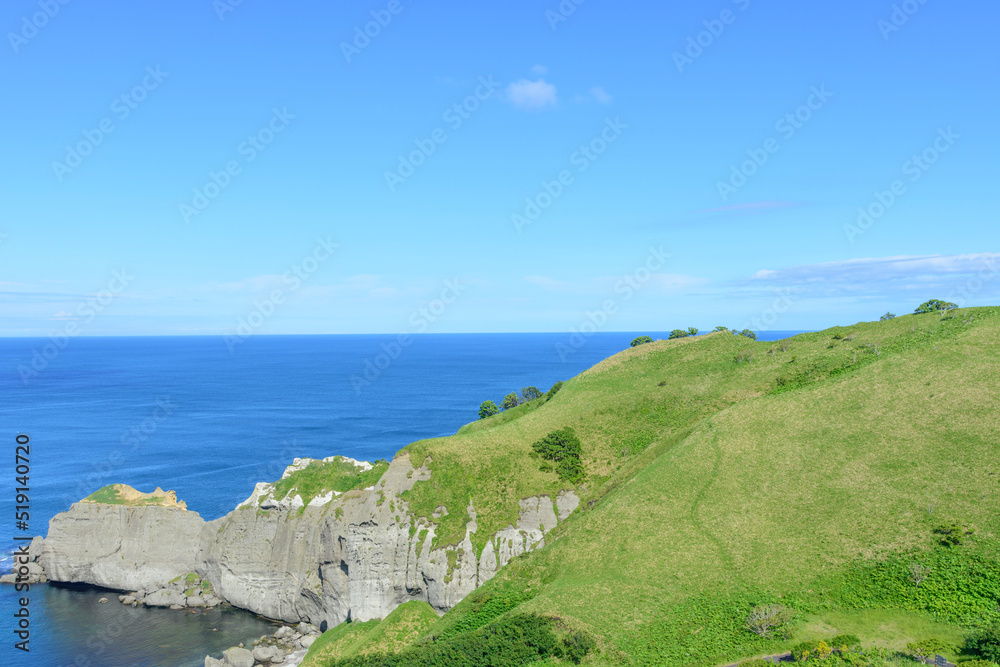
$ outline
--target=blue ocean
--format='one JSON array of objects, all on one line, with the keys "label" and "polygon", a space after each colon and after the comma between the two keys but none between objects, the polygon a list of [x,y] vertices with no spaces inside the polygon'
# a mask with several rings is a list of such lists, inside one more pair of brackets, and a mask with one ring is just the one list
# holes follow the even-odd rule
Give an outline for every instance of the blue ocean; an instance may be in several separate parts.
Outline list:
[{"label": "blue ocean", "polygon": [[[147,492],[157,487],[173,491],[206,520],[221,517],[250,495],[256,481],[275,481],[293,458],[343,455],[365,460],[388,458],[414,440],[451,434],[477,417],[479,403],[533,384],[543,391],[627,347],[636,335],[667,336],[661,333],[598,333],[572,343],[568,334],[451,334],[415,336],[405,347],[392,335],[253,336],[230,349],[222,337],[75,338],[60,350],[49,339],[0,338],[0,438],[6,439],[0,518],[0,544],[12,545],[14,536],[45,535],[49,518],[104,485],[121,482]],[[34,585],[29,593],[31,616],[30,654],[16,650],[13,618],[18,596],[11,585],[0,587],[0,655],[10,664],[53,667],[202,666],[205,655],[274,631],[274,625],[251,614],[233,609],[196,614],[160,609],[129,609],[117,603],[115,591]],[[30,520],[25,532],[15,527],[15,439],[19,433],[30,436]],[[799,332],[767,332],[760,339],[777,340]],[[0,568],[10,570],[10,546]]]}]

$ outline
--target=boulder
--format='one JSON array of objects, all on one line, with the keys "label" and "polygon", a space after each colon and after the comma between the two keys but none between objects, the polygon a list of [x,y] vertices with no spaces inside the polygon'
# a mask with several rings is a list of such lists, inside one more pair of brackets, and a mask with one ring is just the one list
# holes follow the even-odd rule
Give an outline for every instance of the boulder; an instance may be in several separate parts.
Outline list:
[{"label": "boulder", "polygon": [[228,667],[254,667],[254,659],[252,653],[248,650],[244,648],[235,647],[226,650],[223,654],[223,663]]},{"label": "boulder", "polygon": [[276,658],[283,658],[284,652],[276,646],[257,646],[252,653],[253,659],[262,663],[272,663],[276,662]]},{"label": "boulder", "polygon": [[311,647],[311,646],[316,640],[318,636],[312,635],[303,638],[300,642],[303,647],[307,649]]}]

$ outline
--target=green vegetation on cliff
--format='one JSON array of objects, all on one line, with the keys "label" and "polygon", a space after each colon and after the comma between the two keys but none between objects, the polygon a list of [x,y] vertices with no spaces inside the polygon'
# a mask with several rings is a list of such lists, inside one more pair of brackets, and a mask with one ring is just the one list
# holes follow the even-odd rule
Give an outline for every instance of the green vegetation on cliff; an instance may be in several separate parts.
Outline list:
[{"label": "green vegetation on cliff", "polygon": [[[513,590],[520,598],[491,623],[516,614],[558,619],[560,627],[595,638],[598,646],[584,664],[711,665],[790,649],[797,644],[847,632],[894,650],[922,640],[939,639],[953,645],[969,632],[1000,621],[1000,394],[1000,308],[979,308],[897,317],[767,342],[723,332],[644,344],[626,350],[572,379],[550,401],[535,401],[461,429],[455,436],[417,442],[405,448],[416,466],[423,461],[433,473],[404,496],[411,511],[437,525],[437,544],[454,544],[464,538],[470,500],[478,514],[474,546],[481,551],[489,535],[517,521],[519,499],[573,488],[582,499],[581,508],[546,537],[545,547],[515,560],[433,626],[415,645],[441,639],[448,628],[461,627],[475,612],[474,600]],[[531,457],[533,443],[570,426],[580,441],[583,473],[578,482],[565,481]],[[782,630],[757,634],[748,629],[748,616],[777,604],[790,619]],[[962,526],[960,545],[947,538],[956,525]],[[432,516],[441,504],[449,514]]]},{"label": "green vegetation on cliff", "polygon": [[390,465],[385,461],[376,461],[369,470],[364,470],[351,460],[338,456],[329,461],[311,461],[304,469],[293,472],[275,483],[274,498],[280,500],[292,495],[300,495],[307,506],[314,497],[334,491],[342,494],[351,490],[372,487],[382,476]]}]

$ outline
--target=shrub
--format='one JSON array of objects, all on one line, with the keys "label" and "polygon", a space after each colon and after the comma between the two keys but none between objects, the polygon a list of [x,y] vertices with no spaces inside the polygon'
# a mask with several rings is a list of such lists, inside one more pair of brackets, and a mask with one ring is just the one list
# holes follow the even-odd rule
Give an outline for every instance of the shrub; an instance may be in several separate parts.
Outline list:
[{"label": "shrub", "polygon": [[860,646],[861,640],[857,636],[848,634],[843,634],[834,637],[829,643],[833,647],[840,650],[849,649]]},{"label": "shrub", "polygon": [[513,392],[509,392],[503,399],[500,405],[500,410],[508,410],[517,407],[520,403],[518,396]]},{"label": "shrub", "polygon": [[713,332],[728,331],[730,330],[727,327],[723,326],[716,326]]},{"label": "shrub", "polygon": [[965,647],[967,652],[980,656],[989,661],[1000,663],[1000,624],[995,624],[994,626],[980,630],[966,638]]},{"label": "shrub", "polygon": [[676,329],[671,331],[668,337],[669,340],[686,337],[690,335],[687,330]]},{"label": "shrub", "polygon": [[645,344],[654,342],[650,336],[641,336],[636,338],[630,343],[630,347],[634,347]]},{"label": "shrub", "polygon": [[791,651],[793,658],[796,662],[804,662],[810,657],[815,655],[817,651],[820,642],[815,640],[811,641],[803,642],[793,647]]},{"label": "shrub", "polygon": [[497,414],[501,411],[496,404],[491,400],[487,400],[482,403],[479,410],[479,418],[484,419]]},{"label": "shrub", "polygon": [[975,659],[976,660],[966,661],[960,663],[961,667],[998,667],[998,663],[989,660],[985,660]]},{"label": "shrub", "polygon": [[918,660],[922,660],[932,657],[936,654],[942,653],[948,651],[949,647],[941,641],[937,639],[928,639],[917,642],[913,642],[906,645],[905,652]]},{"label": "shrub", "polygon": [[586,634],[581,632],[573,632],[564,639],[564,657],[576,664],[580,664],[587,654],[591,652],[596,647],[596,643],[593,638]]},{"label": "shrub", "polygon": [[541,470],[546,472],[555,470],[561,480],[578,483],[584,478],[585,473],[581,460],[582,446],[574,431],[570,426],[566,428],[552,432],[532,445],[533,456],[540,457],[548,463],[542,463]]},{"label": "shrub", "polygon": [[773,667],[773,663],[762,659],[750,659],[752,660],[744,661],[739,663],[739,667]]},{"label": "shrub", "polygon": [[896,315],[890,312],[885,313],[882,317],[881,315],[880,321],[885,322],[883,321],[888,321],[895,318],[897,316]]},{"label": "shrub", "polygon": [[550,400],[562,387],[564,383],[562,381],[558,381],[546,392],[545,397],[546,401]]},{"label": "shrub", "polygon": [[521,389],[520,397],[522,402],[526,402],[543,397],[541,392],[536,386],[530,386]]},{"label": "shrub", "polygon": [[914,312],[917,314],[921,314],[951,310],[958,308],[957,304],[936,299],[932,299],[917,307]]},{"label": "shrub", "polygon": [[748,329],[745,329],[741,331],[740,330],[739,335],[747,337],[753,340],[757,340],[757,335],[752,331]]},{"label": "shrub", "polygon": [[952,547],[961,545],[966,537],[972,535],[974,531],[958,522],[954,521],[950,523],[937,526],[933,531],[935,534],[940,535],[940,543],[944,546]]},{"label": "shrub", "polygon": [[695,327],[689,327],[687,330],[688,335],[691,336],[697,336],[699,333],[699,329]]}]

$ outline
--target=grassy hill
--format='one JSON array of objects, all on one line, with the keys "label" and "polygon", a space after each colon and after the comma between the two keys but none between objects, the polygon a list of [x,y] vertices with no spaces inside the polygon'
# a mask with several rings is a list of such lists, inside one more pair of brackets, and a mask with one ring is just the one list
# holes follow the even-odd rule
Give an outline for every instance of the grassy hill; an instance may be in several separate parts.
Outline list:
[{"label": "grassy hill", "polygon": [[[480,549],[489,535],[515,521],[519,498],[573,487],[583,500],[580,510],[548,536],[546,547],[516,560],[430,628],[415,645],[425,648],[527,613],[554,620],[557,638],[580,631],[598,642],[584,664],[709,665],[784,650],[803,640],[852,632],[868,644],[899,648],[911,641],[933,638],[956,644],[967,629],[1000,620],[1000,381],[1000,308],[981,308],[903,317],[802,335],[773,344],[725,333],[653,343],[626,350],[565,383],[559,393],[465,427],[454,436],[414,443],[406,448],[415,462],[427,460],[433,476],[407,494],[410,510],[439,524],[439,540],[444,544],[464,538],[464,511],[433,520],[434,507],[465,508],[471,499],[478,514]],[[550,432],[571,425],[582,443],[587,479],[572,486],[541,470],[530,445]],[[782,604],[794,615],[790,638],[759,637],[745,629],[747,613],[764,603]],[[956,521],[963,526],[962,545],[945,548],[934,528]],[[914,562],[926,567],[926,579],[918,588],[911,579]],[[452,664],[360,661],[349,664]]]}]

